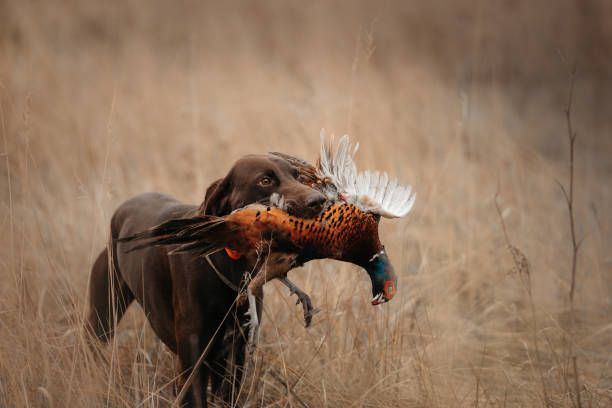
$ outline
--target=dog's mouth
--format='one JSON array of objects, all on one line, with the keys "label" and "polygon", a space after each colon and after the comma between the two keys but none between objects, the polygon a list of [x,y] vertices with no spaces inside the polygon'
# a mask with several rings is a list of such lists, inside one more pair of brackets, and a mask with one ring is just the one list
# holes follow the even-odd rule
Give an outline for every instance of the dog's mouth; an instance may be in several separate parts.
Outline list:
[{"label": "dog's mouth", "polygon": [[314,218],[327,208],[328,204],[327,204],[315,209],[300,205],[294,200],[286,198],[282,195],[278,193],[272,193],[268,199],[260,201],[262,204],[278,208],[292,216],[299,217],[305,219]]},{"label": "dog's mouth", "polygon": [[292,215],[296,214],[292,214],[289,208],[290,207],[284,197],[280,194],[275,192],[266,200],[264,202],[265,205],[267,205],[281,209],[283,211],[288,213]]}]

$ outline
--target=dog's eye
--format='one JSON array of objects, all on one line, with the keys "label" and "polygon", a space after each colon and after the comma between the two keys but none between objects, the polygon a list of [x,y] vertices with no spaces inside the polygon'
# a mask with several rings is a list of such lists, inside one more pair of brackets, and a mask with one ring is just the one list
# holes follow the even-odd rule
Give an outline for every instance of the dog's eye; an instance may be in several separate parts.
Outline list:
[{"label": "dog's eye", "polygon": [[263,187],[267,187],[271,185],[272,185],[273,181],[270,177],[266,176],[264,176],[258,180],[258,185],[262,186]]}]

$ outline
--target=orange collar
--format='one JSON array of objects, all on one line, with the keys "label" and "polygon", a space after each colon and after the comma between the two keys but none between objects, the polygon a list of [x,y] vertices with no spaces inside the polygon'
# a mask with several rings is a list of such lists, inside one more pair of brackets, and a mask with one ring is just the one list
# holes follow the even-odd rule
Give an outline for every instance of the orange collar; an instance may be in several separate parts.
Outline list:
[{"label": "orange collar", "polygon": [[242,255],[236,250],[233,250],[228,247],[224,247],[225,251],[230,258],[231,259],[235,261],[240,259]]}]

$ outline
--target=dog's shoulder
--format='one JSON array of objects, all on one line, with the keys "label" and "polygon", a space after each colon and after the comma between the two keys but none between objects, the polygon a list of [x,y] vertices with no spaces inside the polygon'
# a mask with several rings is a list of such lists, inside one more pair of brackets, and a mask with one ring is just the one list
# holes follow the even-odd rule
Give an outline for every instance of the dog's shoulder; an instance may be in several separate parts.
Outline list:
[{"label": "dog's shoulder", "polygon": [[116,210],[111,219],[111,228],[114,236],[119,236],[140,231],[158,224],[173,218],[179,218],[193,215],[197,209],[197,206],[186,204],[178,200],[174,196],[156,192],[147,192],[135,196],[122,203]]}]

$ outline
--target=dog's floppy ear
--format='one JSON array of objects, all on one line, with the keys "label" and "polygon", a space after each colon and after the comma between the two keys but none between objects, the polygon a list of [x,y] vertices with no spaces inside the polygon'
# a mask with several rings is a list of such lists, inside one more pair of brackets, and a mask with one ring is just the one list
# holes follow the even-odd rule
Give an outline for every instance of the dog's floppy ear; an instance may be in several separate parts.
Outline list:
[{"label": "dog's floppy ear", "polygon": [[231,212],[229,194],[230,196],[230,183],[228,182],[227,177],[216,180],[207,189],[204,200],[199,209],[200,214],[222,216]]}]

